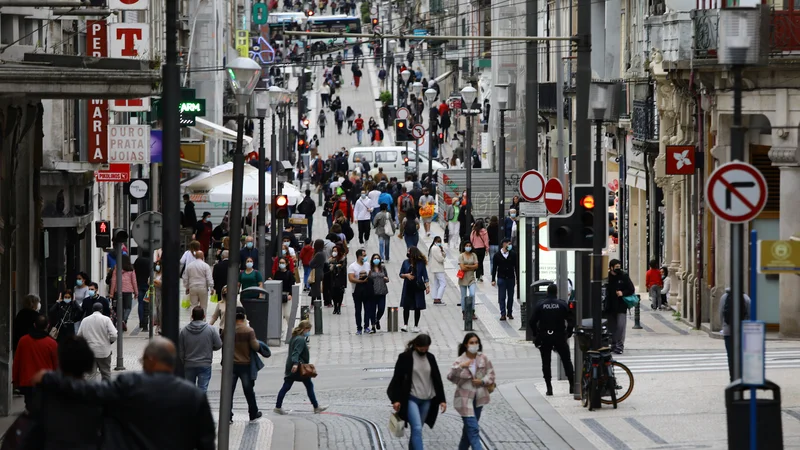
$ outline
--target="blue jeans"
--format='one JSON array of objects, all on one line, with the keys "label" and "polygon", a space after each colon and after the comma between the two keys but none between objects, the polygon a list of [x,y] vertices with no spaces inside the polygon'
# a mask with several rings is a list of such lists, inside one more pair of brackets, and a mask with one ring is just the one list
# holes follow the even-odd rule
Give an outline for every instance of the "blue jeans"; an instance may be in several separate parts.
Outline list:
[{"label": "blue jeans", "polygon": [[732,337],[731,335],[723,336],[727,357],[728,368],[729,374],[729,378],[732,383],[733,379],[733,356]]},{"label": "blue jeans", "polygon": [[311,270],[310,266],[304,264],[303,267],[303,285],[304,289],[309,287],[308,280]]},{"label": "blue jeans", "polygon": [[479,420],[482,412],[482,407],[478,407],[474,406],[476,400],[473,400],[474,413],[474,417],[462,417],[463,425],[462,434],[458,449],[461,450],[468,450],[470,447],[474,450],[482,450],[482,444],[480,438]]},{"label": "blue jeans", "polygon": [[502,316],[509,315],[513,315],[514,295],[515,282],[513,279],[497,278],[498,296],[499,308]]},{"label": "blue jeans", "polygon": [[404,235],[404,239],[407,247],[407,249],[413,246],[415,247],[418,245],[419,241],[419,234],[418,232],[411,235]]},{"label": "blue jeans", "polygon": [[279,392],[276,404],[276,408],[282,408],[283,401],[286,395],[296,381],[302,382],[306,388],[307,394],[312,405],[316,409],[319,405],[315,395],[312,379],[308,378],[302,380],[290,377],[285,377],[283,385]]},{"label": "blue jeans", "polygon": [[358,144],[362,144],[363,132],[363,130],[356,130],[356,132]]},{"label": "blue jeans", "polygon": [[387,235],[379,236],[379,254],[383,260],[388,261],[390,258],[390,244],[391,236]]},{"label": "blue jeans", "polygon": [[142,287],[139,287],[139,291],[137,299],[137,307],[139,319],[140,326],[141,326],[147,323],[144,305],[145,304],[144,299],[147,293],[147,289],[149,289],[149,286],[142,290]]},{"label": "blue jeans", "polygon": [[208,387],[211,377],[211,366],[207,366],[205,367],[186,367],[184,370],[185,377],[187,381],[201,389],[203,392],[207,392]]},{"label": "blue jeans", "polygon": [[493,272],[494,265],[493,258],[495,254],[499,251],[499,246],[497,245],[490,245],[489,248],[490,269]]},{"label": "blue jeans", "polygon": [[409,441],[409,450],[423,450],[424,448],[422,438],[422,430],[425,419],[431,406],[431,399],[423,400],[410,396],[408,404],[408,422],[411,429]]},{"label": "blue jeans", "polygon": [[473,297],[473,311],[474,309],[474,301],[476,286],[475,282],[467,286],[460,286],[461,296],[461,304],[462,312],[466,312],[465,297],[469,296]]},{"label": "blue jeans", "polygon": [[[251,377],[251,364],[233,364],[233,377],[232,390],[235,395],[237,380],[241,379],[244,393],[248,406],[248,410],[250,418],[253,419],[258,412],[258,408],[254,391],[254,381]],[[233,413],[231,410],[231,417],[233,417]]]}]

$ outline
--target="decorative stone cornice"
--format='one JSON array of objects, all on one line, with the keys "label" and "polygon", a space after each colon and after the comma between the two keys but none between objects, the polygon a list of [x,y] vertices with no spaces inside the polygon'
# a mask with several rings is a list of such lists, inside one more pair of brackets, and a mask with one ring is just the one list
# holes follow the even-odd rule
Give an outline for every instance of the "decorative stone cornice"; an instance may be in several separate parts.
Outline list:
[{"label": "decorative stone cornice", "polygon": [[774,147],[769,150],[768,155],[774,166],[800,166],[800,148],[796,146],[792,147]]}]

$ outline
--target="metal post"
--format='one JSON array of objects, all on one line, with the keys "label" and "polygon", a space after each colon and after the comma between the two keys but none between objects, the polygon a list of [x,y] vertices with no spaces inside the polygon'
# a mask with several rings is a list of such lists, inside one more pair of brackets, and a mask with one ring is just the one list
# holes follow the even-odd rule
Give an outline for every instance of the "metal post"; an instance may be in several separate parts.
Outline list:
[{"label": "metal post", "polygon": [[[150,323],[149,338],[153,337],[155,322],[155,316],[158,311],[156,299],[155,287],[153,282],[154,278],[154,268],[156,261],[155,255],[157,249],[153,244],[151,250],[151,265],[150,282],[151,286],[150,307]],[[155,163],[151,163],[150,170],[150,184],[151,206],[150,210],[157,213],[159,210],[158,204],[159,194],[158,183],[159,185],[159,165]],[[163,246],[163,216],[162,218],[162,248]],[[151,228],[150,233],[152,237],[154,230]]]},{"label": "metal post", "polygon": [[466,296],[464,300],[464,331],[473,331],[473,325],[474,303],[474,296]]},{"label": "metal post", "polygon": [[[264,144],[265,121],[265,117],[259,117],[259,160],[258,169],[259,173],[258,184],[258,203],[257,226],[257,239],[259,263],[258,271],[260,270],[261,274],[265,274],[266,260],[265,231],[266,197],[265,193],[266,189],[265,182],[266,165],[265,160],[266,156],[266,152]],[[274,128],[274,113],[273,115],[273,130]],[[236,263],[240,262],[237,259]]]},{"label": "metal post", "polygon": [[[741,307],[743,295],[744,266],[743,255],[744,224],[730,224],[731,240],[731,270],[730,274],[731,294],[728,298],[728,302],[732,302],[733,322],[731,326],[731,332],[733,348],[733,380],[741,379],[741,322],[743,314]],[[734,95],[734,105],[733,123],[731,129],[731,160],[744,160],[744,130],[742,126],[742,66],[734,66],[732,70],[734,77],[733,91]]]},{"label": "metal post", "polygon": [[[150,238],[148,251],[150,255],[149,286],[149,307],[148,324],[149,322],[148,333],[148,338],[152,339],[154,333],[153,329],[154,325],[154,310],[155,300],[154,273],[156,244],[157,240],[154,239],[155,229],[155,224],[156,220],[153,213],[148,215],[149,235]],[[152,171],[151,173],[151,184],[152,182]]]},{"label": "metal post", "polygon": [[[274,200],[278,194],[277,187],[278,154],[275,118],[274,112],[272,118],[271,143],[271,182],[270,180],[271,198]],[[273,210],[270,214],[270,249],[265,258],[265,273],[272,274],[272,256],[275,255],[275,250],[277,247],[277,240],[276,235],[277,221]],[[282,111],[285,105],[279,105],[275,111]],[[285,113],[279,114],[282,120]]]},{"label": "metal post", "polygon": [[115,270],[116,274],[117,318],[117,328],[118,332],[117,347],[117,364],[114,370],[126,370],[124,366],[123,349],[124,332],[123,331],[123,317],[124,313],[123,302],[123,284],[122,279],[123,275],[122,268],[122,250],[123,242],[115,242],[116,263]]},{"label": "metal post", "polygon": [[[472,177],[472,115],[468,113],[466,116],[466,147],[463,161],[466,172],[466,186],[467,198],[466,196],[467,205],[465,215],[465,220],[466,230],[461,230],[462,236],[465,232],[468,240],[471,232],[472,218],[472,208],[471,195],[472,191],[471,187]],[[471,109],[471,104],[467,106]]]},{"label": "metal post", "polygon": [[[235,243],[229,250],[229,259],[235,262],[229,265],[227,286],[238,286],[239,268],[237,263],[240,259],[240,249],[243,191],[244,161],[243,147],[244,117],[246,112],[247,98],[238,98],[237,136],[236,147],[233,157],[233,178],[230,221],[231,225],[230,232],[231,242]],[[223,344],[223,353],[218,436],[218,449],[227,450],[229,445],[230,417],[232,413],[233,361],[236,316],[235,312],[238,293],[236,288],[228,288],[227,305],[231,305],[225,317],[225,326]]]},{"label": "metal post", "polygon": [[[757,280],[758,254],[758,231],[752,230],[750,234],[750,241],[749,245],[750,257],[750,308],[749,321],[757,321]],[[757,410],[757,392],[754,386],[750,388],[750,402],[749,407],[750,423],[750,431],[749,435],[750,439],[750,450],[757,450],[758,435],[757,428],[758,419]]]},{"label": "metal post", "polygon": [[639,300],[636,305],[635,307],[634,316],[634,324],[632,329],[643,329],[643,328],[640,323],[640,308],[641,300],[639,297]]},{"label": "metal post", "polygon": [[[575,173],[574,182],[580,184],[587,184],[591,182],[591,170],[590,166],[591,156],[590,124],[588,117],[588,102],[591,79],[591,10],[592,0],[577,0],[577,44],[576,95],[575,102],[576,108],[574,145],[576,157],[573,169]],[[579,325],[588,311],[589,303],[589,252],[575,252],[575,261],[576,317],[576,321]],[[575,386],[580,386],[580,376],[582,369],[582,355],[579,346],[575,346]],[[579,389],[577,389],[574,398],[580,399]]]},{"label": "metal post", "polygon": [[[526,71],[525,90],[525,101],[526,109],[525,116],[527,124],[525,131],[525,169],[538,170],[538,71],[534,69]],[[533,284],[539,277],[538,219],[525,220],[524,234],[532,239],[531,245],[526,245],[526,249],[521,249],[524,253],[525,263],[527,268],[524,283],[525,300],[527,309],[526,314],[533,308]],[[526,0],[526,36],[538,36],[538,0]],[[538,68],[538,43],[533,42],[526,42],[526,67],[533,68]]]},{"label": "metal post", "polygon": [[[163,156],[162,209],[165,213],[163,225],[162,297],[172,301],[165,301],[162,307],[162,315],[161,319],[162,335],[171,340],[177,345],[179,328],[179,289],[180,275],[179,264],[180,256],[180,151],[166,151]],[[163,75],[163,96],[162,100],[164,149],[180,149],[179,111],[178,107],[180,91],[179,72],[177,63],[178,55],[177,29],[178,17],[178,0],[166,0],[166,36],[166,51]],[[179,358],[176,373],[183,372]]]},{"label": "metal post", "polygon": [[[419,139],[415,138],[414,137],[415,149],[415,180],[419,182],[419,164],[420,160],[419,151]],[[430,149],[430,145],[429,143],[429,147]]]},{"label": "metal post", "polygon": [[[591,294],[590,304],[593,330],[592,349],[597,350],[601,347],[602,319],[601,302],[602,274],[602,250],[607,237],[596,231],[603,229],[604,222],[607,218],[595,213],[593,226],[595,231],[593,238]],[[603,167],[601,144],[602,131],[602,120],[597,120],[595,124],[595,140],[594,183],[594,195],[595,201],[607,201],[605,196],[602,173]],[[592,408],[601,408],[599,392],[595,392],[589,400]]]},{"label": "metal post", "polygon": [[505,237],[505,228],[504,224],[505,212],[505,178],[506,174],[505,129],[504,110],[500,109],[499,111],[500,125],[500,133],[498,145],[498,164],[499,200],[498,219],[501,226],[498,227],[498,243],[502,242]]}]

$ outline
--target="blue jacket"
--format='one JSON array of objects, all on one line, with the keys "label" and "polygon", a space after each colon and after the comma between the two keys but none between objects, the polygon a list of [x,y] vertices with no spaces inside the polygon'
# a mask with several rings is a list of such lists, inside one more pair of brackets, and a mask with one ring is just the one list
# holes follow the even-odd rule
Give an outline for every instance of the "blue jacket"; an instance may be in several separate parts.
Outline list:
[{"label": "blue jacket", "polygon": [[271,356],[271,352],[268,346],[262,341],[258,341],[260,347],[259,352],[251,349],[250,358],[250,362],[251,378],[256,381],[258,372],[265,366],[259,355],[269,358]]},{"label": "blue jacket", "polygon": [[511,239],[512,237],[512,229],[514,221],[509,217],[505,217],[504,222],[504,235],[506,239]]}]

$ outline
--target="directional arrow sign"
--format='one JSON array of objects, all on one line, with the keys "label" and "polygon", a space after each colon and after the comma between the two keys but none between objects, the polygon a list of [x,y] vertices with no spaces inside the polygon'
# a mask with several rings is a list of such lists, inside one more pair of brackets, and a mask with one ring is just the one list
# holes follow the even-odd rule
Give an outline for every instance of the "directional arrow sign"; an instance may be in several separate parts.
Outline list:
[{"label": "directional arrow sign", "polygon": [[738,161],[734,161],[718,167],[710,176],[706,186],[706,198],[709,207],[716,216],[725,221],[732,223],[739,223],[751,221],[758,216],[765,206],[767,199],[767,186],[765,178],[754,166]]}]

